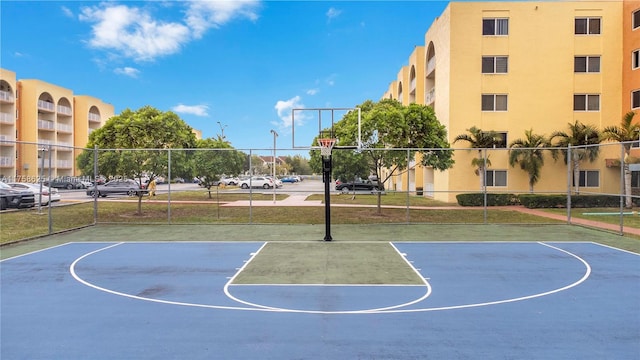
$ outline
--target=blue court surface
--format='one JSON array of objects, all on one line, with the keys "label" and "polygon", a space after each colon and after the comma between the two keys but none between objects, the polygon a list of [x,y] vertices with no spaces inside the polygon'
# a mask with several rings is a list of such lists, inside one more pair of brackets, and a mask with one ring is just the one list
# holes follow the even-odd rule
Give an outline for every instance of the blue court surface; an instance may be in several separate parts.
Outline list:
[{"label": "blue court surface", "polygon": [[1,359],[24,359],[640,359],[640,255],[592,243],[484,242],[406,242],[390,244],[423,279],[423,284],[368,285],[318,284],[234,284],[233,280],[265,244],[260,242],[217,242],[95,243],[72,243],[1,261]]}]

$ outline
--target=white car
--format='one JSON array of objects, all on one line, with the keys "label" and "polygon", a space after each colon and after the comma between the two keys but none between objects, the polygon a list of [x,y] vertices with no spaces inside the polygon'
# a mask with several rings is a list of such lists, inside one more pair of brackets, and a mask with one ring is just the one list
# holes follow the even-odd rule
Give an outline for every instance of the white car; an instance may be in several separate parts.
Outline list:
[{"label": "white car", "polygon": [[[46,186],[42,185],[42,192],[40,193],[40,184],[30,183],[16,182],[6,184],[13,188],[23,190],[31,190],[34,194],[36,203],[40,197],[40,205],[48,205],[50,197],[52,202],[56,202],[61,200],[61,196],[56,188],[50,188]],[[41,194],[41,196],[37,195]]]},{"label": "white car", "polygon": [[239,182],[239,187],[243,189],[248,189],[251,187],[257,187],[267,189],[274,187],[274,183],[270,178],[261,176],[255,176],[243,180]]}]

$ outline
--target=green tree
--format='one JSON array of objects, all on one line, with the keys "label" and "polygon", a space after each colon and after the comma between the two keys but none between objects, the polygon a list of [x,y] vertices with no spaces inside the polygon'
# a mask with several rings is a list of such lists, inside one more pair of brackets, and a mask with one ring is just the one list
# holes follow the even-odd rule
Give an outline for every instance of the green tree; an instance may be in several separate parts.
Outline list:
[{"label": "green tree", "polygon": [[477,157],[471,160],[471,164],[475,169],[475,174],[480,177],[480,190],[483,190],[485,186],[485,166],[490,167],[491,163],[487,155],[486,160],[482,153],[486,149],[491,148],[502,143],[502,139],[498,133],[494,131],[484,131],[474,126],[468,129],[467,128],[468,133],[457,135],[453,142],[455,143],[459,141],[465,141],[469,143],[470,147],[477,150]]},{"label": "green tree", "polygon": [[[579,170],[580,162],[584,160],[591,162],[595,161],[599,154],[599,146],[593,146],[600,143],[600,137],[598,129],[594,126],[584,124],[577,120],[573,124],[568,122],[569,132],[558,131],[553,132],[550,138],[552,142],[555,140],[554,146],[559,148],[563,156],[565,164],[569,165],[573,170],[574,193],[579,194]],[[571,148],[571,160],[566,159],[570,146]],[[553,151],[554,158],[557,158],[557,151]]]},{"label": "green tree", "polygon": [[527,172],[528,176],[529,190],[533,194],[534,186],[539,180],[541,168],[544,166],[544,152],[545,148],[549,148],[551,145],[550,141],[543,135],[535,134],[532,129],[525,130],[525,137],[514,140],[509,145],[509,163],[513,168],[517,163],[523,171]]},{"label": "green tree", "polygon": [[624,177],[625,205],[628,209],[633,207],[631,188],[631,180],[632,176],[629,165],[629,160],[632,141],[637,141],[640,134],[640,125],[633,121],[636,112],[631,111],[624,115],[620,125],[616,126],[609,126],[604,128],[601,135],[601,139],[605,141],[613,141],[623,143],[625,155],[622,162]]},{"label": "green tree", "polygon": [[195,151],[193,158],[193,167],[196,175],[200,181],[201,186],[205,187],[208,191],[208,197],[212,199],[211,188],[218,185],[222,175],[236,175],[242,172],[246,156],[241,152],[232,148],[231,144],[220,137],[216,139],[210,138],[197,141],[197,151]]},{"label": "green tree", "polygon": [[[111,118],[101,127],[90,134],[87,147],[92,148],[98,146],[98,173],[110,177],[120,177],[133,178],[141,182],[144,175],[148,175],[152,179],[159,175],[167,174],[168,166],[168,149],[194,148],[196,138],[191,128],[173,112],[163,112],[150,106],[146,106],[134,111],[126,109],[120,114]],[[81,154],[77,161],[79,166],[84,174],[93,174],[93,149],[88,149]],[[138,214],[142,214],[141,199],[141,194],[138,200]]]},{"label": "green tree", "polygon": [[292,156],[285,156],[285,161],[289,166],[288,170],[293,174],[301,175],[304,174],[311,174],[312,171],[308,159],[300,155],[296,155]]}]

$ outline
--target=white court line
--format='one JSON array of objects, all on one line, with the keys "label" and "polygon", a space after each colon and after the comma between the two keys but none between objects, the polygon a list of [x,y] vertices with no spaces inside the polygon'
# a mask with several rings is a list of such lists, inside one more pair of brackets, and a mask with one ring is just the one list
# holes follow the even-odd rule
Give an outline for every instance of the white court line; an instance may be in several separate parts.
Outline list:
[{"label": "white court line", "polygon": [[[115,295],[146,301],[175,305],[204,308],[228,310],[260,311],[271,312],[303,313],[310,314],[369,314],[392,313],[405,313],[437,311],[461,309],[494,305],[521,301],[541,297],[567,290],[580,284],[586,280],[590,275],[591,271],[591,267],[586,261],[575,254],[557,247],[540,242],[536,243],[564,253],[582,262],[586,269],[582,278],[566,286],[545,292],[521,297],[481,303],[429,308],[409,309],[398,309],[396,308],[384,310],[377,309],[365,310],[339,311],[300,310],[270,307],[259,305],[253,305],[248,302],[240,302],[252,306],[258,306],[252,308],[212,305],[171,301],[142,297],[130,294],[115,291],[94,285],[82,279],[76,274],[75,269],[76,264],[83,259],[94,254],[114,247],[123,244],[122,242],[87,253],[76,259],[70,266],[70,272],[75,279],[85,285],[94,289]],[[231,282],[238,274],[259,252],[258,250],[252,257],[231,279],[225,286],[225,291]],[[260,249],[264,248],[266,242]]]},{"label": "white court line", "polygon": [[602,244],[595,242],[590,242],[593,244],[608,248],[622,252],[638,256],[640,256],[640,254],[638,253],[637,253],[623,249],[604,244]]},{"label": "white court line", "polygon": [[3,260],[0,260],[0,262],[3,262],[7,260],[15,259],[29,255],[34,254],[48,250],[53,249],[71,244],[73,244],[73,242],[66,242],[68,243],[61,244],[46,248],[23,254],[17,255],[13,257],[8,258]]}]

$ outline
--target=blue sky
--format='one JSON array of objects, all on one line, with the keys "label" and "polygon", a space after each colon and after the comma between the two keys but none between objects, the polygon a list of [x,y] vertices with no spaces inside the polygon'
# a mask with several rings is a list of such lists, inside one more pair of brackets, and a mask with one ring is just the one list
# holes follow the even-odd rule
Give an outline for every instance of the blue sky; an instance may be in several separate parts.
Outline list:
[{"label": "blue sky", "polygon": [[[204,137],[214,137],[223,133],[236,149],[271,148],[273,143],[272,129],[278,132],[278,148],[291,148],[291,108],[309,108],[354,107],[366,100],[379,100],[417,45],[424,45],[424,35],[435,17],[439,16],[448,3],[440,1],[229,1],[10,1],[0,2],[0,67],[14,71],[18,79],[38,79],[73,90],[75,94],[94,96],[114,105],[116,114],[127,108],[134,109],[149,105],[164,111],[172,110],[191,126],[202,131]],[[311,141],[318,131],[317,112],[296,112],[295,145]]]}]

